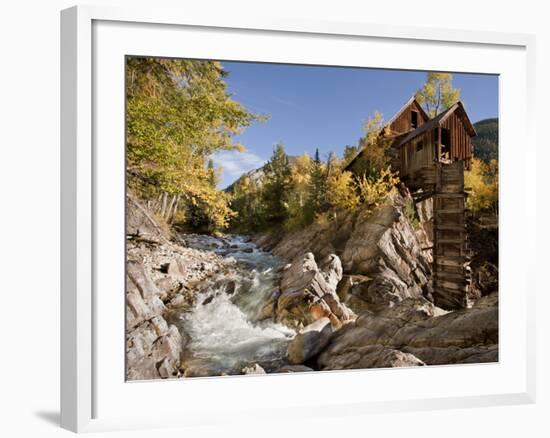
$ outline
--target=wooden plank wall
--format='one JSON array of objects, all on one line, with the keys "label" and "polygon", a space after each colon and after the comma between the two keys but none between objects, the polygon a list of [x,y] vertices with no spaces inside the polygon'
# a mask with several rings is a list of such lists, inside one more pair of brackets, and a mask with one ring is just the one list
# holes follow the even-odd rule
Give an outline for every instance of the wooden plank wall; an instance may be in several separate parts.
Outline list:
[{"label": "wooden plank wall", "polygon": [[408,108],[401,114],[391,123],[390,128],[392,132],[401,133],[406,132],[410,130],[410,108]]},{"label": "wooden plank wall", "polygon": [[[433,133],[432,131],[428,131],[420,136],[406,143],[401,146],[401,161],[402,165],[401,176],[407,176],[413,174],[424,167],[433,163],[435,146],[434,147]],[[421,139],[425,142],[422,151],[416,152],[416,143]]]},{"label": "wooden plank wall", "polygon": [[464,160],[465,169],[469,170],[470,166],[470,161],[472,157],[472,152],[473,148],[471,139],[462,121],[455,112],[446,119],[442,125],[443,128],[449,129],[451,140],[451,158],[454,160]]},{"label": "wooden plank wall", "polygon": [[408,132],[411,128],[411,111],[414,110],[418,111],[418,126],[420,126],[428,120],[423,115],[420,108],[418,108],[417,104],[413,101],[390,125],[390,130],[395,133],[401,133]]},{"label": "wooden plank wall", "polygon": [[[431,130],[406,143],[401,146],[401,176],[411,176],[423,167],[432,165],[435,155],[435,141],[433,131]],[[464,165],[465,170],[470,170],[473,147],[471,139],[462,121],[456,114],[452,114],[442,125],[443,128],[449,129],[451,142],[450,151],[452,160],[462,160]],[[420,152],[416,152],[415,144],[419,138],[423,138],[425,144],[424,149]]]}]

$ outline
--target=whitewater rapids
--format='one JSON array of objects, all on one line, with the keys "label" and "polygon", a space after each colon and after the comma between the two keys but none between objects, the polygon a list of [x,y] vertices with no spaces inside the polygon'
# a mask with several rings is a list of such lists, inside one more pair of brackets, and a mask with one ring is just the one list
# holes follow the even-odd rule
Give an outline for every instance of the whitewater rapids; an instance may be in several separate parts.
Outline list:
[{"label": "whitewater rapids", "polygon": [[262,309],[272,298],[278,287],[278,272],[282,263],[280,259],[262,250],[242,236],[228,236],[221,238],[198,235],[184,235],[187,246],[206,251],[213,251],[222,257],[232,257],[237,261],[236,268],[229,271],[217,274],[197,286],[198,297],[194,306],[189,310],[181,313],[179,317],[182,327],[190,338],[186,348],[195,360],[204,364],[205,369],[212,370],[215,374],[238,373],[246,366],[258,364],[268,371],[274,370],[286,362],[287,345],[295,334],[293,330],[270,319],[259,321],[259,316]]}]

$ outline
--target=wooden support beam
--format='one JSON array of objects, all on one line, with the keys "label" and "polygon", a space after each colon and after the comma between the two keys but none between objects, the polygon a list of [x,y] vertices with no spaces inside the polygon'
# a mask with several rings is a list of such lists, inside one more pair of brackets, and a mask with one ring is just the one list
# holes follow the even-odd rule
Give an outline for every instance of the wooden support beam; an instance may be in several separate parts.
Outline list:
[{"label": "wooden support beam", "polygon": [[460,233],[465,232],[466,232],[466,225],[445,225],[439,224],[436,226],[434,226],[434,230],[439,231],[455,231]]},{"label": "wooden support beam", "polygon": [[460,199],[464,197],[465,193],[463,192],[458,193],[452,192],[439,192],[432,195],[436,198],[443,198],[441,199],[449,198]]},{"label": "wooden support beam", "polygon": [[438,126],[437,131],[437,144],[436,142],[437,147],[437,151],[436,155],[438,162],[441,158],[441,128],[442,127]]},{"label": "wooden support beam", "polygon": [[459,214],[464,213],[464,209],[463,209],[457,208],[459,209],[439,209],[434,213],[441,214]]},{"label": "wooden support beam", "polygon": [[456,237],[458,238],[444,238],[438,239],[437,244],[459,244],[463,243],[464,239],[460,237]]},{"label": "wooden support beam", "polygon": [[[448,309],[454,309],[464,307],[466,303],[466,296],[471,284],[471,274],[467,267],[470,259],[465,222],[464,208],[466,193],[464,189],[464,166],[462,162],[446,163],[435,162],[434,165],[435,187],[433,199],[434,225],[433,294],[436,305]],[[441,129],[438,127],[438,152],[441,153]]]}]

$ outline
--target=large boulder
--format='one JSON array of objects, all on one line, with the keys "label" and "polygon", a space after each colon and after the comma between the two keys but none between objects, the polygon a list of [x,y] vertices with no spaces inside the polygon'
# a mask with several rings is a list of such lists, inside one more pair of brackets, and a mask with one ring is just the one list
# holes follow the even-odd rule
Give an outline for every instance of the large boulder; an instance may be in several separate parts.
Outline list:
[{"label": "large boulder", "polygon": [[319,268],[312,253],[308,253],[298,257],[282,271],[280,285],[280,294],[277,299],[276,314],[277,320],[291,327],[300,329],[324,317],[328,318],[335,327],[339,327],[344,323],[353,319],[354,315],[346,306],[341,303],[336,292],[336,286],[342,277],[342,269],[339,258],[334,255],[329,255],[321,264],[325,270]]},{"label": "large boulder", "polygon": [[338,256],[334,254],[330,254],[322,260],[318,267],[325,281],[331,290],[336,290],[338,284],[342,278],[343,274],[343,270],[341,262]]},{"label": "large boulder", "polygon": [[363,345],[356,348],[357,349],[350,350],[332,358],[330,368],[325,368],[330,370],[349,369],[389,368],[398,367],[407,367],[422,366],[426,364],[412,354],[379,345]]},{"label": "large boulder", "polygon": [[[348,324],[332,336],[327,346],[317,358],[319,369],[333,369],[364,368],[365,364],[380,363],[387,363],[388,350],[394,350],[414,356],[420,362],[430,365],[498,361],[498,296],[494,294],[481,299],[474,307],[448,313],[435,307],[425,299],[407,299],[392,307],[376,313],[366,312],[360,315],[355,322]],[[406,363],[408,367],[414,360],[409,356],[404,357],[394,352],[389,356],[394,358],[393,364]],[[384,356],[377,363],[376,355]]]},{"label": "large boulder", "polygon": [[333,332],[330,320],[325,317],[314,322],[306,327],[297,334],[289,344],[288,349],[288,359],[290,364],[294,365],[298,365],[302,364],[320,352],[327,344]]}]

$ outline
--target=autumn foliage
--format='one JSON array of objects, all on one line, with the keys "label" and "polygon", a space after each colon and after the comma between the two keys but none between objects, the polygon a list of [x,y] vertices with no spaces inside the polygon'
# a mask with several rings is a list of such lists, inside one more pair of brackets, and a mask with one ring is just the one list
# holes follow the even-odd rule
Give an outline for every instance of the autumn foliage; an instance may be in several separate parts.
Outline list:
[{"label": "autumn foliage", "polygon": [[291,162],[285,152],[283,145],[279,144],[275,149],[272,157],[264,169],[265,174],[263,178],[253,181],[247,176],[242,177],[234,187],[234,196],[231,206],[238,214],[231,223],[238,232],[255,232],[267,229],[282,227],[290,230],[306,226],[318,221],[335,220],[352,212],[370,213],[386,200],[391,190],[398,183],[398,178],[389,167],[360,175],[356,175],[344,169],[346,161],[332,154],[325,161],[321,160],[318,150],[313,158],[306,154],[293,158]]},{"label": "autumn foliage", "polygon": [[165,217],[167,198],[172,209],[177,208],[170,215],[191,226],[213,231],[225,228],[234,214],[229,207],[229,195],[217,189],[213,182],[213,168],[208,166],[208,160],[214,152],[221,150],[244,150],[243,146],[233,141],[233,137],[260,117],[248,111],[228,94],[224,78],[227,74],[219,62],[129,57],[126,66],[126,92],[127,102],[126,117],[127,129],[126,146],[128,186],[141,197],[148,200],[162,199],[160,210]]},{"label": "autumn foliage", "polygon": [[498,161],[494,159],[487,163],[475,157],[472,161],[470,171],[465,172],[465,187],[469,192],[466,203],[468,209],[475,215],[483,212],[498,215],[498,193],[499,189],[498,178]]}]

